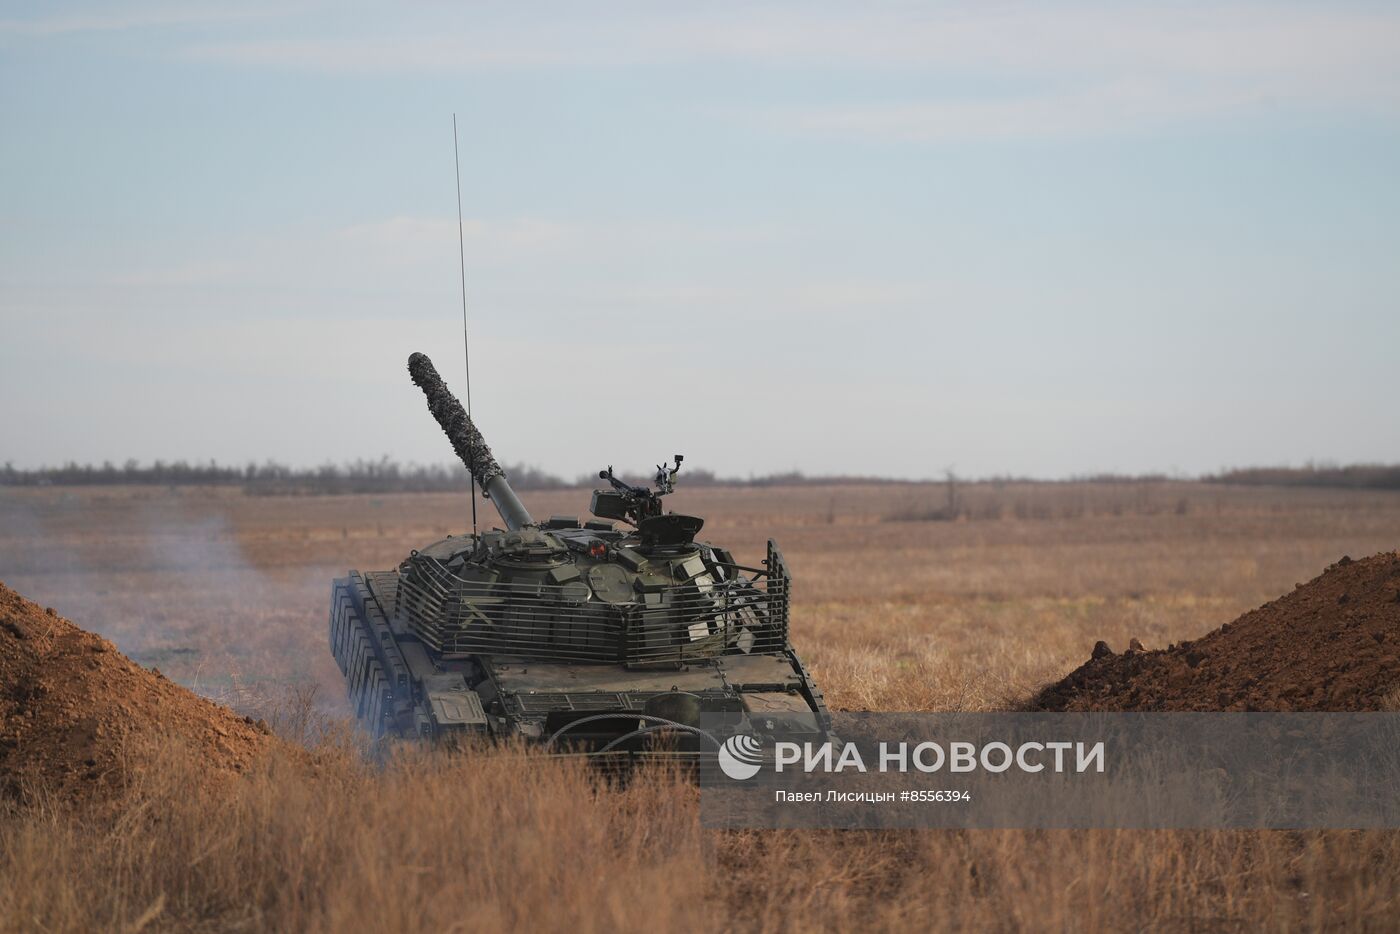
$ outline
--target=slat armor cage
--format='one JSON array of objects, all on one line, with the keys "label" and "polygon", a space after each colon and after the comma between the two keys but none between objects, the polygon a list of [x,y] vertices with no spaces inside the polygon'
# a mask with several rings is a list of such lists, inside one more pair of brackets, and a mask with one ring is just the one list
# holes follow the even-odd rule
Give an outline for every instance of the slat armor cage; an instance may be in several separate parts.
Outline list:
[{"label": "slat armor cage", "polygon": [[736,576],[719,581],[711,573],[667,586],[638,590],[625,599],[601,600],[579,581],[561,585],[550,582],[506,583],[489,577],[472,579],[460,576],[429,555],[417,555],[400,570],[396,597],[404,621],[427,646],[446,657],[470,655],[511,656],[551,662],[620,662],[631,667],[667,666],[730,654],[779,654],[787,649],[790,575],[780,552],[769,542],[766,573],[751,580]]}]

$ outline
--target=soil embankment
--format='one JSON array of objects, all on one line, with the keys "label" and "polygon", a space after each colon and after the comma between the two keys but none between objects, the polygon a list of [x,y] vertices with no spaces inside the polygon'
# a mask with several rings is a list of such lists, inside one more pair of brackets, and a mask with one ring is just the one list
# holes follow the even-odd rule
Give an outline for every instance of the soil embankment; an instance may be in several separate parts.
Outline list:
[{"label": "soil embankment", "polygon": [[38,787],[71,798],[103,798],[123,787],[134,765],[133,740],[181,745],[198,757],[202,782],[215,782],[244,771],[279,744],[262,723],[256,723],[169,681],[158,672],[140,667],[106,640],[82,629],[0,584],[0,797],[23,797]]},{"label": "soil embankment", "polygon": [[1043,689],[1031,702],[1032,709],[1054,711],[1370,711],[1400,707],[1400,553],[1388,552],[1357,560],[1344,557],[1317,578],[1202,637],[1155,651],[1130,650],[1118,655],[1102,643],[1095,647],[1094,657],[1060,681]]}]

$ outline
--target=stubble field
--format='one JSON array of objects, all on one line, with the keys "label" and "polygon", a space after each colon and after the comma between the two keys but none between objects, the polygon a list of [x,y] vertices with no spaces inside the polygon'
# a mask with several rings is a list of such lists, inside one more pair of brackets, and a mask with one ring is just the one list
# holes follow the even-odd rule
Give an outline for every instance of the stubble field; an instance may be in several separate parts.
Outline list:
[{"label": "stubble field", "polygon": [[[462,930],[483,925],[584,930],[885,928],[1112,929],[1392,928],[1400,917],[1400,839],[1391,833],[899,832],[710,832],[698,828],[695,789],[661,774],[621,791],[600,788],[582,771],[512,753],[460,756],[405,754],[386,766],[365,764],[334,724],[342,714],[340,678],[324,642],[329,580],[349,568],[390,568],[410,549],[469,525],[469,504],[455,496],[248,497],[229,490],[42,489],[0,491],[0,579],[179,681],[320,745],[312,772],[277,763],[213,797],[188,793],[190,761],[154,739],[116,817],[80,817],[64,804],[6,812],[0,832],[0,929],[79,929],[144,926],[150,929]],[[793,639],[834,709],[983,710],[1013,707],[1084,660],[1098,638],[1119,649],[1135,637],[1151,648],[1199,635],[1314,576],[1332,561],[1400,547],[1400,494],[1232,488],[1168,483],[966,486],[958,492],[958,521],[921,520],[946,506],[941,484],[684,490],[668,506],[707,517],[704,537],[730,547],[741,563],[757,561],[769,536],[777,539],[794,571]],[[586,508],[584,490],[526,495],[536,517]]]}]

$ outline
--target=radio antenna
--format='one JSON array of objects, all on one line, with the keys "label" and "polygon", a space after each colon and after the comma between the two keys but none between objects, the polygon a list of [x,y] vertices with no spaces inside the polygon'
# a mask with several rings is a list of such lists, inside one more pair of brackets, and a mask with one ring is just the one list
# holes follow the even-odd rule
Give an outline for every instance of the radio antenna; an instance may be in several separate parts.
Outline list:
[{"label": "radio antenna", "polygon": [[[461,200],[460,165],[458,150],[457,118],[453,112],[454,157],[459,235],[459,262],[464,348],[464,358],[466,382],[466,408],[469,419],[472,411],[471,395],[469,343],[465,281],[464,238]],[[478,534],[476,477],[469,471],[473,534],[474,540]]]}]

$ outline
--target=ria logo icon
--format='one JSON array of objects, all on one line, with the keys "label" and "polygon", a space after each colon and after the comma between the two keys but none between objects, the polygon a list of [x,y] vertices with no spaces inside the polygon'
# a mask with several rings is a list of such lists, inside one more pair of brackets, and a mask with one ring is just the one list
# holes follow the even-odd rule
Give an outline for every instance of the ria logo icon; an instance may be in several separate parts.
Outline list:
[{"label": "ria logo icon", "polygon": [[728,738],[720,748],[717,757],[720,768],[727,777],[736,780],[746,780],[755,776],[760,770],[762,759],[762,743],[755,737],[748,734],[737,734]]}]

